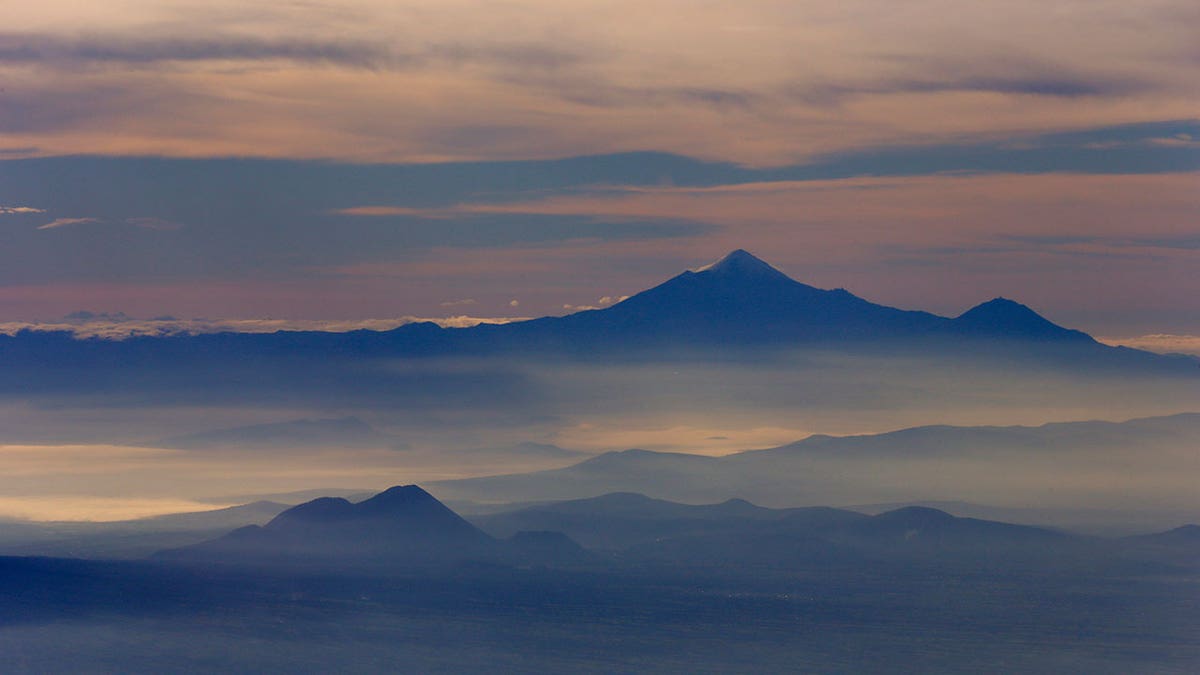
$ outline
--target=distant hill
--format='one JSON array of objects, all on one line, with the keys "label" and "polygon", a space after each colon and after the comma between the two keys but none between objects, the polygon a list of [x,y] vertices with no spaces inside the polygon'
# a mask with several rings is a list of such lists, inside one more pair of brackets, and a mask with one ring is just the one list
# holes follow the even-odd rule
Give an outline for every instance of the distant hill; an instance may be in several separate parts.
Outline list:
[{"label": "distant hill", "polygon": [[459,516],[417,485],[395,486],[357,503],[336,497],[322,497],[287,509],[263,526],[245,526],[209,542],[157,552],[156,557],[164,560],[261,566],[310,566],[335,568],[410,567],[477,562],[511,564],[535,562],[541,564],[580,562],[588,554],[560,533],[523,533],[503,541],[489,536]]},{"label": "distant hill", "polygon": [[524,528],[545,527],[560,531],[589,547],[608,550],[624,561],[691,566],[731,567],[745,565],[800,570],[831,565],[859,565],[872,560],[894,562],[906,560],[936,565],[979,564],[992,560],[1033,562],[1119,550],[1118,542],[1085,538],[1036,527],[980,519],[956,517],[934,508],[906,507],[871,516],[845,510],[822,507],[778,509],[763,508],[738,499],[715,504],[691,505],[660,500],[633,493],[614,493],[594,498],[567,501],[472,518],[483,529],[499,536]]},{"label": "distant hill", "polygon": [[[1042,426],[980,427],[933,426],[909,428],[889,433],[841,437],[815,436],[785,446],[718,457],[633,450],[607,453],[562,469],[432,483],[431,489],[447,499],[520,502],[575,499],[615,492],[637,492],[658,498],[703,503],[739,497],[774,505],[865,503],[873,496],[904,495],[911,501],[922,499],[956,499],[981,486],[1001,486],[1005,475],[997,469],[1070,473],[1085,465],[1093,474],[1103,468],[1124,486],[1134,475],[1127,459],[1135,452],[1146,462],[1165,463],[1184,473],[1196,470],[1197,458],[1192,450],[1200,443],[1200,413],[1114,422],[1097,421],[1047,424]],[[940,477],[952,466],[973,473],[974,487]],[[1104,485],[1088,485],[1081,489],[1103,495]],[[1063,495],[1068,486],[1062,484],[1056,492]],[[922,472],[915,467],[934,467]]]},{"label": "distant hill", "polygon": [[866,518],[863,514],[822,507],[791,509],[767,509],[736,498],[715,504],[693,505],[650,498],[640,494],[625,492],[523,508],[494,514],[473,516],[470,520],[494,536],[510,536],[518,531],[544,529],[564,532],[585,546],[598,549],[617,550],[689,534],[743,531],[749,528],[769,528],[831,525]]},{"label": "distant hill", "polygon": [[283,563],[290,560],[318,563],[429,563],[445,560],[463,560],[491,555],[497,542],[461,518],[419,487],[411,485],[393,487],[357,504],[335,497],[322,497],[288,509],[263,526],[249,526],[235,530],[221,538],[193,546],[160,553],[158,557],[188,560],[203,560],[233,563]]}]

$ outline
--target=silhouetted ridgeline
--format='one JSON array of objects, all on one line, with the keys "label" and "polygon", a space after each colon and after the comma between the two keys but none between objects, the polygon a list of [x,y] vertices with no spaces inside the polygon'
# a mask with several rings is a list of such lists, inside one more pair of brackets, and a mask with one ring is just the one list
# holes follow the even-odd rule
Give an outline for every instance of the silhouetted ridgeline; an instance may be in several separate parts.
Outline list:
[{"label": "silhouetted ridgeline", "polygon": [[477,528],[417,486],[396,486],[356,504],[340,498],[319,498],[284,511],[263,527],[248,526],[211,541],[158,553],[157,560],[287,569],[363,570],[414,569],[475,564],[562,566],[607,569],[624,564],[665,564],[684,567],[715,567],[735,576],[755,568],[790,573],[836,565],[905,564],[1003,567],[1036,564],[1118,568],[1134,560],[1179,565],[1181,556],[1194,550],[1195,540],[1186,529],[1147,538],[1105,539],[1079,536],[1042,528],[955,516],[927,507],[905,507],[874,516],[830,507],[767,509],[742,500],[695,506],[622,493],[524,508],[475,518]]},{"label": "silhouetted ridgeline", "polygon": [[484,533],[417,486],[395,486],[357,504],[342,498],[322,497],[285,510],[264,526],[249,525],[214,540],[157,554],[158,559],[260,566],[313,566],[327,568],[400,567],[474,563],[525,564],[565,561],[574,562],[587,558],[582,549],[561,534],[527,532],[503,542]]},{"label": "silhouetted ridgeline", "polygon": [[310,358],[341,359],[530,353],[542,356],[594,356],[605,354],[651,358],[681,353],[796,348],[901,351],[936,349],[1049,359],[1066,364],[1138,367],[1180,367],[1180,360],[1129,349],[1104,346],[1082,332],[1060,327],[1015,301],[997,297],[953,318],[877,305],[841,289],[821,290],[793,280],[746,251],[736,250],[712,265],[682,274],[607,308],[499,325],[485,324],[469,328],[442,328],[432,323],[409,324],[389,331],[316,332],[238,333],[132,338],[123,341],[77,340],[66,333],[21,332],[15,336],[0,336],[0,359],[31,366],[100,367],[105,365],[170,364],[178,368],[197,363],[220,363],[249,358]]}]

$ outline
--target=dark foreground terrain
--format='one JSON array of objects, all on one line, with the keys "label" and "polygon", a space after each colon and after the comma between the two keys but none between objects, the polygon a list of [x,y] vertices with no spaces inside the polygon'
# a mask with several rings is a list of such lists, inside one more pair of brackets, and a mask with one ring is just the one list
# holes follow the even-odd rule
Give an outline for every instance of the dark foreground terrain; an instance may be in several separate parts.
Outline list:
[{"label": "dark foreground terrain", "polygon": [[362,501],[323,497],[288,509],[265,524],[241,527],[209,541],[161,551],[149,560],[92,560],[39,557],[0,557],[0,670],[6,673],[79,672],[213,672],[228,673],[460,672],[1111,673],[1193,673],[1200,669],[1200,528],[1191,525],[1147,536],[1103,539],[1008,523],[955,517],[931,508],[907,507],[873,516],[830,508],[767,509],[739,500],[707,505],[679,504],[627,493],[528,507],[466,521],[418,486],[396,486]]},{"label": "dark foreground terrain", "polygon": [[878,567],[759,577],[717,570],[677,572],[665,568],[603,573],[538,570],[466,568],[389,576],[340,576],[186,568],[153,563],[71,561],[30,558],[0,558],[0,648],[7,672],[664,672],[879,672],[1192,673],[1200,666],[1200,577],[1166,575],[1080,578],[1061,573],[982,574],[926,568]]}]

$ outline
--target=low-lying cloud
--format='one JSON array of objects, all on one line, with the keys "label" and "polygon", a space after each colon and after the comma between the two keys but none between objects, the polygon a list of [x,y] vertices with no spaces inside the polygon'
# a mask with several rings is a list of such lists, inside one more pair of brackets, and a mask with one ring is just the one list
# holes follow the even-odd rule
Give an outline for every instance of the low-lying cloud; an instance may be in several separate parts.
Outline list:
[{"label": "low-lying cloud", "polygon": [[142,336],[196,335],[228,332],[241,333],[272,333],[280,331],[303,331],[348,332],[358,330],[386,331],[409,324],[427,322],[447,328],[461,328],[484,324],[500,324],[523,320],[528,317],[476,317],[464,315],[441,317],[424,317],[408,316],[351,320],[289,319],[180,319],[172,317],[136,319],[121,314],[80,312],[59,322],[0,322],[0,335],[14,335],[22,331],[50,332],[55,331],[68,332],[79,338],[95,338],[118,340]]}]

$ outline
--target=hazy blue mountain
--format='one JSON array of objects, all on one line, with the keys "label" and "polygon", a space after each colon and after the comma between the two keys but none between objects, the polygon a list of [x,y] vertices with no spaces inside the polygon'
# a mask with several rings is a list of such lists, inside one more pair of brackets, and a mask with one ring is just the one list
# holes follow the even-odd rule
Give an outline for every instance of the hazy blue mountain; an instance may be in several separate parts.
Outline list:
[{"label": "hazy blue mountain", "polygon": [[329,563],[353,565],[367,563],[426,564],[441,561],[459,561],[493,556],[498,543],[453,512],[418,486],[396,486],[357,504],[336,496],[319,498],[285,510],[264,526],[246,526],[213,541],[160,553],[162,558],[237,563]]},{"label": "hazy blue mountain", "polygon": [[873,516],[835,510],[824,513],[782,515],[779,519],[745,521],[734,527],[699,528],[636,543],[624,552],[630,559],[685,566],[746,567],[803,570],[868,564],[873,561],[889,564],[903,562],[940,567],[991,565],[1001,566],[1073,560],[1094,554],[1107,559],[1106,543],[1035,527],[957,517],[935,509],[909,507]]},{"label": "hazy blue mountain", "polygon": [[563,532],[586,546],[622,552],[628,559],[670,562],[680,565],[768,564],[780,568],[838,560],[893,559],[937,559],[948,556],[1009,558],[1071,553],[1095,548],[1092,540],[1042,528],[980,519],[955,517],[941,510],[923,507],[906,507],[871,516],[851,511],[823,507],[768,509],[739,499],[708,505],[689,505],[628,493],[615,493],[594,498],[567,501],[472,518],[483,529],[501,537],[522,529],[543,528]]},{"label": "hazy blue mountain", "polygon": [[602,495],[614,492],[632,492],[690,501],[709,501],[737,496],[736,486],[741,478],[725,471],[721,459],[680,453],[663,453],[634,449],[605,453],[564,468],[541,471],[436,482],[430,488],[442,498],[498,502],[526,502],[575,499]]},{"label": "hazy blue mountain", "polygon": [[916,427],[886,433],[837,437],[824,435],[815,435],[793,443],[775,448],[743,452],[727,458],[733,464],[748,465],[799,456],[891,456],[991,454],[997,452],[1015,452],[1042,453],[1081,448],[1117,448],[1176,442],[1187,443],[1200,439],[1200,413],[1183,413],[1175,415],[1135,419],[1122,422],[1096,421],[1050,423],[1038,426],[962,426],[940,425]]},{"label": "hazy blue mountain", "polygon": [[289,508],[261,527],[253,525],[239,528],[219,538],[186,547],[160,551],[155,556],[160,559],[240,565],[311,566],[328,568],[401,567],[479,562],[509,564],[551,564],[578,563],[590,559],[590,555],[564,534],[541,531],[515,534],[503,542],[484,533],[416,485],[396,486],[356,503],[337,497],[323,497]]},{"label": "hazy blue mountain", "polygon": [[[1191,451],[1200,441],[1200,414],[1192,413],[1115,423],[1099,421],[1045,424],[1041,426],[982,427],[924,426],[879,434],[836,437],[818,435],[784,446],[717,457],[635,450],[607,453],[562,469],[440,482],[430,487],[446,499],[521,502],[574,499],[616,492],[638,492],[652,497],[692,502],[709,502],[739,497],[774,506],[865,503],[861,496],[909,492],[914,502],[936,484],[943,493],[948,488],[937,476],[912,469],[919,462],[934,462],[941,468],[965,466],[977,476],[978,484],[959,483],[960,494],[937,495],[936,499],[953,499],[1005,479],[997,467],[1030,466],[1022,470],[1072,472],[1084,464],[1093,472],[1102,466],[1128,479],[1127,465],[1129,452],[1186,469],[1195,458]],[[892,474],[912,476],[893,480]]]},{"label": "hazy blue mountain", "polygon": [[1043,528],[971,518],[956,517],[938,509],[910,506],[858,520],[838,529],[834,540],[876,547],[884,547],[893,552],[902,549],[917,549],[930,550],[987,548],[999,551],[1027,545],[1041,546],[1068,539],[1070,535]]},{"label": "hazy blue mountain", "polygon": [[591,454],[586,452],[563,448],[556,445],[526,441],[513,445],[498,447],[480,447],[454,451],[442,451],[442,455],[451,455],[464,458],[501,458],[519,460],[549,460],[580,459]]},{"label": "hazy blue mountain", "polygon": [[1189,524],[1163,532],[1126,537],[1121,541],[1127,546],[1126,555],[1136,559],[1165,560],[1180,566],[1200,571],[1200,525]]},{"label": "hazy blue mountain", "polygon": [[510,536],[518,531],[544,529],[562,532],[589,548],[619,550],[668,538],[703,533],[707,535],[733,531],[819,528],[849,522],[868,517],[858,513],[822,507],[787,509],[767,509],[736,498],[715,504],[692,505],[650,498],[640,494],[625,492],[522,508],[502,513],[472,516],[470,520],[494,536]]},{"label": "hazy blue mountain", "polygon": [[515,559],[523,562],[581,565],[597,564],[603,559],[582,546],[571,537],[561,531],[543,530],[522,530],[514,533],[504,541]]}]

